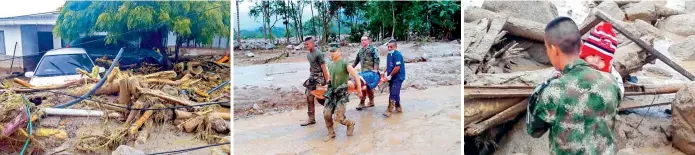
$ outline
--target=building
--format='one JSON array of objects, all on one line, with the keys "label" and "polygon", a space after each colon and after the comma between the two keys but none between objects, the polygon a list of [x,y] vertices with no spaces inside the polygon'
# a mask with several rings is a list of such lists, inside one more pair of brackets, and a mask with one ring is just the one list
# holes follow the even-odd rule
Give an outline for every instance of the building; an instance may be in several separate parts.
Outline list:
[{"label": "building", "polygon": [[22,67],[25,71],[28,69],[33,70],[41,55],[40,53],[53,49],[63,47],[64,43],[53,34],[52,30],[58,16],[58,12],[45,12],[47,13],[42,13],[10,17],[0,18],[0,55],[5,55],[3,58],[14,56],[21,57],[22,63],[17,65]]},{"label": "building", "polygon": [[[67,43],[63,40],[55,35],[52,31],[59,14],[58,12],[41,13],[11,17],[0,18],[0,54],[1,58],[6,58],[14,56],[22,57],[24,71],[33,70],[43,54],[48,50],[65,47]],[[212,48],[228,48],[230,43],[228,38],[215,37],[212,44],[208,45],[195,44],[192,40],[190,43],[184,43],[181,47]],[[165,40],[165,46],[174,46],[176,38],[174,33],[170,32]],[[140,39],[129,41],[138,48]],[[105,35],[105,33],[95,33],[95,35]],[[16,43],[16,52],[15,50]]]}]

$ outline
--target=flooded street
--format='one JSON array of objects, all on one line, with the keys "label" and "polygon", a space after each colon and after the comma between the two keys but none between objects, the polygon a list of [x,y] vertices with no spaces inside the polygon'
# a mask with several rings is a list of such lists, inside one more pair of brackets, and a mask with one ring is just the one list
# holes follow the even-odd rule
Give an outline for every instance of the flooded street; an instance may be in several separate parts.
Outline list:
[{"label": "flooded street", "polygon": [[333,124],[337,135],[335,139],[326,141],[328,133],[322,116],[323,106],[317,105],[316,124],[306,127],[300,127],[300,123],[307,118],[305,108],[272,115],[265,115],[235,120],[234,137],[234,151],[240,154],[374,154],[461,154],[461,148],[461,85],[451,85],[421,90],[411,89],[402,91],[401,100],[403,107],[403,113],[393,115],[387,119],[381,114],[386,110],[387,95],[375,96],[375,107],[360,111],[354,110],[360,100],[352,97],[347,106],[346,117],[356,122],[355,130],[352,136],[346,137],[346,127],[337,123]]}]

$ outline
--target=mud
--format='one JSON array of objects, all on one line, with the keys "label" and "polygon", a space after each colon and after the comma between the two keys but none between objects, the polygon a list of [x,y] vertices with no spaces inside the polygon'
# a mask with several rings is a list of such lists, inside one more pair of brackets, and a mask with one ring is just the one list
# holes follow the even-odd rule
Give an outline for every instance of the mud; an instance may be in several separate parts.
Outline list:
[{"label": "mud", "polygon": [[[247,57],[244,52],[235,52],[234,91],[234,119],[264,114],[268,115],[290,110],[304,108],[306,104],[304,93],[306,88],[301,85],[308,78],[309,72],[306,58],[307,50],[251,50],[256,57]],[[406,78],[401,89],[406,90],[414,89],[421,90],[442,86],[461,85],[461,59],[460,44],[439,42],[423,43],[411,43],[399,42],[398,49],[405,57],[412,56],[421,56],[425,58],[425,62],[406,63]],[[353,62],[360,47],[353,46],[343,46],[343,59]],[[386,68],[386,57],[387,51],[385,46],[375,45],[379,48],[381,71]],[[283,52],[289,52],[289,57],[265,63],[269,59],[278,55]],[[377,90],[376,96],[387,96],[388,90]],[[327,53],[325,59],[329,61]]]},{"label": "mud", "polygon": [[[81,137],[91,135],[103,135],[106,129],[113,129],[122,126],[121,122],[114,120],[108,120],[108,121],[93,117],[50,117],[49,121],[56,121],[52,119],[59,119],[60,124],[58,128],[66,130],[68,133],[68,139],[64,140],[61,140],[50,137],[46,139],[38,139],[43,142],[46,148],[44,148],[46,153],[65,154],[110,154],[111,152],[105,149],[94,152],[87,152],[74,148],[80,138]],[[177,150],[201,146],[208,145],[206,142],[195,138],[195,134],[191,133],[182,133],[172,125],[166,124],[164,125],[155,125],[155,127],[151,129],[149,136],[144,144],[125,144],[136,148],[134,149],[142,150],[146,153],[152,153]],[[197,154],[210,154],[215,150],[211,147],[186,153]],[[42,119],[40,123],[44,123]]]},{"label": "mud", "polygon": [[385,118],[381,115],[386,107],[387,97],[381,96],[375,98],[375,107],[361,111],[356,111],[355,108],[359,100],[351,99],[347,106],[346,117],[356,122],[355,130],[352,137],[345,136],[346,128],[336,123],[334,127],[337,135],[336,139],[325,141],[328,133],[321,115],[324,107],[317,106],[317,124],[306,127],[299,126],[300,122],[306,119],[306,110],[294,110],[289,112],[273,115],[255,117],[251,119],[243,119],[235,120],[234,137],[234,151],[243,154],[332,154],[340,152],[350,154],[461,154],[461,148],[461,118],[461,102],[460,98],[461,88],[460,84],[422,90],[407,90],[402,92],[401,97],[403,108],[403,113],[393,115],[389,118]]}]

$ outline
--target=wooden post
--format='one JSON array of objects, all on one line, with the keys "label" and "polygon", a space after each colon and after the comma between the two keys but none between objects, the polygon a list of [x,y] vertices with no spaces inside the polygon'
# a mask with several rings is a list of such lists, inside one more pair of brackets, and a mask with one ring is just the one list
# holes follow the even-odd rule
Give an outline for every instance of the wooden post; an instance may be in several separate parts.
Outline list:
[{"label": "wooden post", "polygon": [[604,12],[600,11],[597,11],[595,16],[604,21],[611,23],[616,30],[624,35],[631,40],[644,49],[649,53],[657,58],[662,61],[669,66],[686,77],[690,80],[695,80],[695,76],[694,76],[679,65],[672,61],[668,58],[640,39],[633,34],[629,32],[618,24],[615,20],[607,16]]}]

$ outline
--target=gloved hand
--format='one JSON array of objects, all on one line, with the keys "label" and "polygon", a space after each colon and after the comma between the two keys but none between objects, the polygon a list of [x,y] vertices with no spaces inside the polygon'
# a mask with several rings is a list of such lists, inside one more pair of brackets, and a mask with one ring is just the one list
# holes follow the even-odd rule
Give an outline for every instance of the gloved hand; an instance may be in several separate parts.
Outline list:
[{"label": "gloved hand", "polygon": [[389,74],[387,77],[386,75],[386,79],[389,81],[391,81],[391,77],[392,78]]}]

